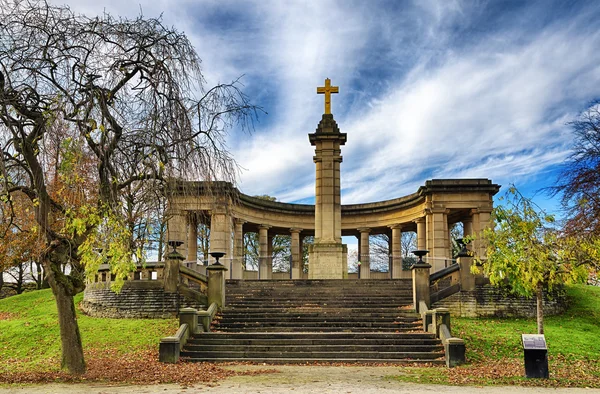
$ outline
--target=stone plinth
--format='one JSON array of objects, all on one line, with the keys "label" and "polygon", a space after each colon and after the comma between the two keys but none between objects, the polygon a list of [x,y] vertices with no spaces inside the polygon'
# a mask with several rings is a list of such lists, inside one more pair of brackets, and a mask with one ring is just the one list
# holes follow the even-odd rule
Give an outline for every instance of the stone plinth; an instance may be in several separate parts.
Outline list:
[{"label": "stone plinth", "polygon": [[309,279],[348,279],[347,254],[347,245],[336,243],[320,243],[309,246]]}]

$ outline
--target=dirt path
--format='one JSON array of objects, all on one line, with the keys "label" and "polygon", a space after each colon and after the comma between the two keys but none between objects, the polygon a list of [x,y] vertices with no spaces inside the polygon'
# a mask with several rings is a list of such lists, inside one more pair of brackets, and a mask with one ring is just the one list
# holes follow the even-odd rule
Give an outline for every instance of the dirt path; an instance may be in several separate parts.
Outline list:
[{"label": "dirt path", "polygon": [[[444,386],[403,383],[387,378],[391,375],[399,375],[398,367],[346,367],[302,366],[275,366],[279,373],[248,376],[237,376],[224,380],[213,386],[199,385],[190,388],[177,385],[130,386],[111,386],[96,384],[53,384],[4,388],[0,388],[0,394],[39,394],[43,393],[70,394],[82,393],[87,394],[130,394],[134,393],[149,394],[217,393],[221,394],[260,393],[337,393],[349,394],[402,393],[411,394],[415,393],[490,394],[517,393],[530,394],[544,392],[556,394],[569,394],[600,393],[600,389],[553,389],[506,387]],[[259,369],[266,368],[259,366],[234,366],[228,367],[236,370]]]}]

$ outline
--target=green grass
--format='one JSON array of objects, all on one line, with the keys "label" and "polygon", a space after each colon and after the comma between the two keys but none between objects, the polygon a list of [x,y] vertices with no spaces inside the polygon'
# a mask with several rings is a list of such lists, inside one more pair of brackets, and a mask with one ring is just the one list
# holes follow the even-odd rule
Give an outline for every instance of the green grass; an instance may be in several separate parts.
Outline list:
[{"label": "green grass", "polygon": [[[54,370],[60,368],[60,341],[56,306],[51,290],[39,290],[0,300],[0,372],[21,370],[26,371]],[[78,321],[85,352],[101,352],[108,349],[121,355],[151,348],[158,349],[159,338],[174,334],[178,324],[176,319],[114,319],[90,317],[78,312]],[[75,298],[76,305],[82,300],[82,293]]]},{"label": "green grass", "polygon": [[[559,316],[547,316],[544,320],[545,335],[550,355],[559,356],[569,359],[597,359],[600,354],[600,287],[576,285],[566,287],[569,304],[569,308],[567,312]],[[472,362],[478,362],[493,358],[522,358],[521,334],[527,333],[532,334],[537,333],[537,327],[535,318],[530,319],[466,318],[452,318],[452,330],[454,335],[463,338],[467,344],[467,358]]]},{"label": "green grass", "polygon": [[445,384],[466,384],[487,385],[491,384],[510,385],[600,387],[600,287],[574,285],[566,287],[567,295],[569,299],[569,309],[560,316],[546,316],[544,322],[545,335],[548,347],[550,379],[527,379],[523,377],[524,371],[523,351],[521,343],[521,334],[527,333],[534,334],[538,332],[535,318],[527,319],[504,318],[462,318],[452,317],[452,334],[465,340],[467,364],[456,368],[404,369],[400,375],[393,377],[403,381]]}]

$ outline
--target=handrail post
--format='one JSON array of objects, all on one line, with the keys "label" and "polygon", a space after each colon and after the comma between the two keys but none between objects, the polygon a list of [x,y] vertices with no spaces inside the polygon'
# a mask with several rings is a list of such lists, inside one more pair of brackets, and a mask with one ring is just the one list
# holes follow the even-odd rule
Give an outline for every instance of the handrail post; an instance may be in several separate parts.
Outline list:
[{"label": "handrail post", "polygon": [[197,310],[193,308],[182,308],[179,312],[180,325],[187,324],[189,328],[191,335],[198,333],[198,323]]},{"label": "handrail post", "polygon": [[216,303],[221,310],[225,305],[225,273],[229,270],[221,265],[214,264],[206,268],[208,275],[208,304]]},{"label": "handrail post", "polygon": [[184,256],[177,252],[173,251],[166,255],[166,259],[164,267],[164,291],[167,292],[173,293],[177,292],[180,278],[179,272],[180,262],[184,260]]},{"label": "handrail post", "polygon": [[430,306],[430,271],[431,265],[424,263],[417,263],[412,266],[413,295],[413,301],[415,309],[419,313],[423,312],[419,306],[420,302],[424,302],[428,309]]}]

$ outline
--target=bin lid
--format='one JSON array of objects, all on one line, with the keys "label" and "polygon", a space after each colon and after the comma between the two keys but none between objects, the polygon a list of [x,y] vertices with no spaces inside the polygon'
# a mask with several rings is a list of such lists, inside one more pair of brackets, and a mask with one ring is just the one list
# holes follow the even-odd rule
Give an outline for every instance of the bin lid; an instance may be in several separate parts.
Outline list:
[{"label": "bin lid", "polygon": [[543,334],[522,334],[522,341],[524,350],[547,350],[547,347],[545,337]]}]

